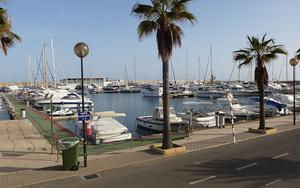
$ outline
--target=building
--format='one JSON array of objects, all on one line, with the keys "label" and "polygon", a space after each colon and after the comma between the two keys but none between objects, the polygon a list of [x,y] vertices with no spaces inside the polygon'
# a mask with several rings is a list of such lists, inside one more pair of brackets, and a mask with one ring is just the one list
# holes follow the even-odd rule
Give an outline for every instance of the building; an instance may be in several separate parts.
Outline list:
[{"label": "building", "polygon": [[[92,78],[84,78],[84,85],[92,85],[90,84],[99,85],[103,85],[105,80],[104,78],[96,77]],[[73,84],[80,85],[81,83],[81,78],[67,78],[60,80],[61,83],[66,84]]]}]

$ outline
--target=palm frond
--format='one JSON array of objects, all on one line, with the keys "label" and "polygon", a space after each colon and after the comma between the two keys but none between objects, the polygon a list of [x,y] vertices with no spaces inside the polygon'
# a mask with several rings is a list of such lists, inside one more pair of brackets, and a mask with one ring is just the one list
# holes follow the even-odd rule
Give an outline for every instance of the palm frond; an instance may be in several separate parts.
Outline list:
[{"label": "palm frond", "polygon": [[146,19],[149,19],[153,17],[154,16],[155,16],[154,14],[155,10],[153,6],[149,5],[142,4],[136,3],[133,7],[131,13],[132,14],[133,14],[138,17]]},{"label": "palm frond", "polygon": [[141,38],[146,37],[152,34],[156,29],[156,23],[153,21],[149,20],[145,20],[141,22],[140,23],[138,26],[138,35],[139,39],[143,39]]},{"label": "palm frond", "polygon": [[181,28],[177,25],[173,23],[169,25],[169,28],[172,35],[173,40],[173,44],[176,46],[180,47],[181,45],[181,37],[183,34],[183,32]]}]

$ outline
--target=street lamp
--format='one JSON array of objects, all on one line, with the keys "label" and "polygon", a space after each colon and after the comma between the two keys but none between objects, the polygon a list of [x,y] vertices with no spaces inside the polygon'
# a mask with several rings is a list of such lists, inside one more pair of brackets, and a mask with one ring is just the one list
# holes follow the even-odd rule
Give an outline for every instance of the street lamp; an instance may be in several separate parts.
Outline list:
[{"label": "street lamp", "polygon": [[[82,100],[82,112],[83,114],[85,110],[84,103],[84,89],[83,72],[83,58],[87,56],[89,52],[89,48],[88,47],[85,43],[81,42],[78,42],[74,47],[74,51],[77,56],[81,59],[81,82]],[[84,163],[84,167],[87,167],[87,158],[86,145],[87,147],[86,138],[86,131],[85,120],[84,117],[82,121],[83,137],[83,145]]]},{"label": "street lamp", "polygon": [[298,62],[297,58],[292,58],[289,62],[292,67],[293,65],[293,124],[294,126],[296,121],[295,110],[295,67],[298,63]]}]

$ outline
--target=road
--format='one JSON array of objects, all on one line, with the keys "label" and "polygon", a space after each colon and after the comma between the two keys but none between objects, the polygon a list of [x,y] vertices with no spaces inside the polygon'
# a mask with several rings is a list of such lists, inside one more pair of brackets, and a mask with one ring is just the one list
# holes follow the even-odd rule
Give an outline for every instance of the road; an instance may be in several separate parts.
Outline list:
[{"label": "road", "polygon": [[116,169],[96,173],[99,177],[87,180],[82,177],[74,177],[56,181],[29,186],[33,188],[38,187],[48,188],[59,187],[69,188],[86,187],[93,187],[144,188],[157,187],[161,188],[170,187],[186,187],[190,188],[197,187],[210,187],[208,188],[220,187],[300,187],[300,129],[295,130],[237,143],[189,153],[137,165]]}]

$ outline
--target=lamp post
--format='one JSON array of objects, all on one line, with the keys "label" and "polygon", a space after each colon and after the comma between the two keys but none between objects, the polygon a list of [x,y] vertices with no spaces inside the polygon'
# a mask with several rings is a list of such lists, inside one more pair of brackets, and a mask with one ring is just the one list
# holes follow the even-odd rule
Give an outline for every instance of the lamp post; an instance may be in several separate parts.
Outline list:
[{"label": "lamp post", "polygon": [[292,67],[293,65],[293,124],[294,126],[296,122],[295,109],[295,67],[298,63],[298,62],[297,58],[292,58],[289,62]]},{"label": "lamp post", "polygon": [[[74,51],[77,56],[81,59],[81,82],[82,100],[82,112],[83,114],[85,110],[84,103],[84,89],[83,72],[83,58],[88,55],[89,51],[89,50],[88,46],[84,43],[82,42],[78,42],[74,47]],[[87,158],[86,145],[87,147],[86,138],[86,132],[85,119],[82,120],[83,138],[83,147],[84,163],[84,167],[87,167]]]}]

